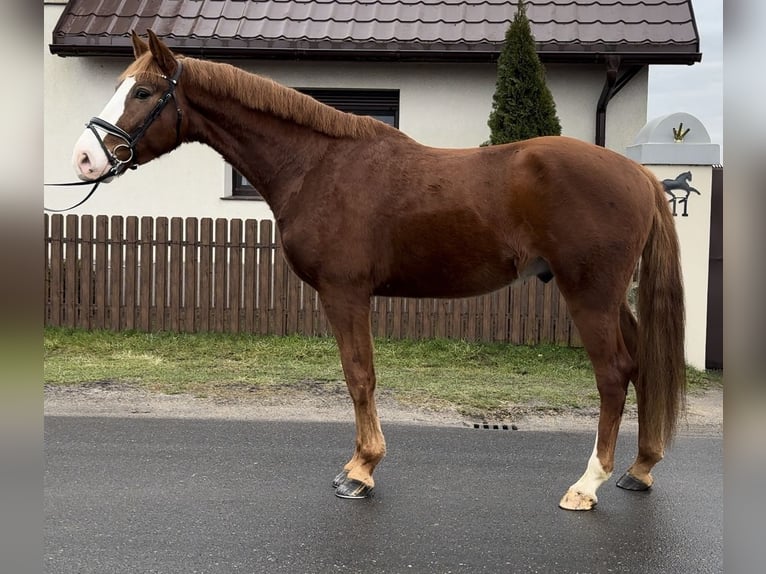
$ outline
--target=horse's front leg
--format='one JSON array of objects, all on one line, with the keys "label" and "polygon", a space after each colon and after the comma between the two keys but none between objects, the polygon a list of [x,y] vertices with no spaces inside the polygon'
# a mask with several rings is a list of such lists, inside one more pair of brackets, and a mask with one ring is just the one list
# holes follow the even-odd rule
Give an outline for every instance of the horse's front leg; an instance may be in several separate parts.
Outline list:
[{"label": "horse's front leg", "polygon": [[385,454],[386,448],[375,405],[374,392],[376,383],[373,361],[373,346],[370,319],[370,296],[349,297],[328,293],[320,293],[325,312],[334,331],[338,346],[346,383],[354,405],[356,429],[355,452],[333,482],[338,497],[345,498],[364,498],[370,495],[374,487],[373,471]]}]

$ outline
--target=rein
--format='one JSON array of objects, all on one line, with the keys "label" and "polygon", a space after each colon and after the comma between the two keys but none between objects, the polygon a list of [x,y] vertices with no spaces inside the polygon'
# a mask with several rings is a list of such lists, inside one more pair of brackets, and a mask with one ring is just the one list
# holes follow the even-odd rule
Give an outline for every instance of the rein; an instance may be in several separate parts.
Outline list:
[{"label": "rein", "polygon": [[[81,205],[93,195],[101,182],[123,174],[128,169],[137,169],[138,163],[132,163],[135,153],[135,148],[153,122],[157,119],[171,99],[175,99],[175,92],[182,69],[182,62],[177,60],[177,68],[172,78],[162,77],[169,81],[169,85],[157,103],[134,133],[130,134],[121,128],[99,117],[92,117],[85,127],[92,131],[109,161],[111,168],[106,173],[94,180],[65,183],[52,183],[43,185],[56,186],[76,186],[93,184],[93,187],[84,198],[77,203],[65,209],[53,209],[43,206],[44,211],[55,212],[63,212],[71,210]],[[109,150],[99,133],[97,128],[124,141],[110,150]],[[183,112],[176,103],[177,120],[176,125],[176,148],[181,142],[181,127]],[[125,149],[129,154],[127,159],[122,160],[117,157],[117,151]]]},{"label": "rein", "polygon": [[64,183],[55,183],[43,184],[49,186],[76,186],[93,184],[93,187],[82,200],[67,208],[59,209],[54,209],[43,206],[44,211],[57,213],[69,211],[85,203],[95,192],[101,182],[115,176],[114,167],[106,173],[95,180]]}]

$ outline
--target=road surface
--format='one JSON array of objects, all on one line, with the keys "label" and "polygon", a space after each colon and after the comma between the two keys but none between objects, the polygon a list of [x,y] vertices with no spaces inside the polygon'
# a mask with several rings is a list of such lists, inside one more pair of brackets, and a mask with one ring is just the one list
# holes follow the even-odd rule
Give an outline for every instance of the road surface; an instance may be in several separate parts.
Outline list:
[{"label": "road surface", "polygon": [[[559,510],[558,499],[582,472],[593,445],[593,434],[482,429],[394,424],[385,425],[389,454],[376,471],[377,491],[370,500],[351,501],[334,498],[330,482],[352,450],[354,426],[348,423],[203,420],[173,418],[45,416],[44,565],[45,573],[331,573],[336,572],[393,573],[546,572],[557,573],[723,573],[723,488],[722,437],[717,435],[681,436],[655,471],[656,487],[645,494],[616,489],[614,477],[600,489],[597,509],[583,514]],[[617,451],[617,475],[629,465],[635,450],[635,433],[622,433]]]}]

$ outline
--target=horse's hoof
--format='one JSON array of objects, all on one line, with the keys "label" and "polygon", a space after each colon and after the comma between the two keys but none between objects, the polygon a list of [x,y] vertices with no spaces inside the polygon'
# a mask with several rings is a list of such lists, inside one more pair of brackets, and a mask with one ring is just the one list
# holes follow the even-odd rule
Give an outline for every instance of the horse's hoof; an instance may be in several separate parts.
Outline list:
[{"label": "horse's hoof", "polygon": [[335,495],[341,498],[348,499],[364,499],[372,496],[373,492],[373,487],[367,485],[358,480],[345,478],[338,486],[335,491]]},{"label": "horse's hoof", "polygon": [[623,489],[633,491],[645,491],[651,488],[652,484],[647,484],[627,472],[616,482],[617,486]]},{"label": "horse's hoof", "polygon": [[570,489],[564,496],[559,503],[560,508],[575,511],[585,511],[593,509],[597,503],[597,498],[594,496]]},{"label": "horse's hoof", "polygon": [[348,471],[344,470],[338,474],[333,480],[332,485],[333,488],[338,488],[346,479],[348,475]]}]

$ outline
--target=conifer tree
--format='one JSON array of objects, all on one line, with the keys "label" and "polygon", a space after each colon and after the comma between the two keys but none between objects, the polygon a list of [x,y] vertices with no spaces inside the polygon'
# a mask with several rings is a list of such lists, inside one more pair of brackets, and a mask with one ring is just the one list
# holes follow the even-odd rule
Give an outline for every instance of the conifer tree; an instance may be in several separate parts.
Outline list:
[{"label": "conifer tree", "polygon": [[561,127],[556,112],[554,100],[545,82],[545,72],[536,52],[534,39],[524,5],[523,0],[518,0],[516,14],[506,33],[505,43],[499,58],[496,86],[491,113],[488,122],[491,131],[489,143],[493,145],[521,140],[544,135],[561,135]]}]

